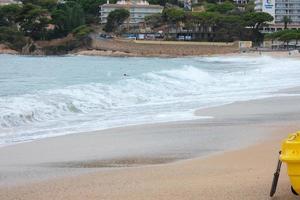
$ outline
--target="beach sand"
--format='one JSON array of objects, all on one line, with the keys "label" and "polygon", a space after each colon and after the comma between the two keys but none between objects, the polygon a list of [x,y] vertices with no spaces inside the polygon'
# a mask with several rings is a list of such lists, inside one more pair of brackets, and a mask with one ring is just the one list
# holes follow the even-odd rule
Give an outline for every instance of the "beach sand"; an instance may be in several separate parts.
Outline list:
[{"label": "beach sand", "polygon": [[[160,199],[207,199],[268,199],[272,178],[276,165],[281,140],[289,133],[300,129],[300,96],[286,96],[243,102],[197,111],[197,115],[214,116],[214,119],[132,126],[101,131],[85,134],[78,134],[47,139],[0,148],[0,169],[1,173],[0,200],[13,199],[31,200],[56,199],[72,200],[91,199],[111,200],[118,199],[127,200]],[[284,164],[279,182],[278,190],[274,199],[297,199],[290,191],[290,185]],[[206,149],[198,139],[208,133],[216,135],[210,140],[206,142],[214,148],[220,144],[220,149]],[[298,93],[299,88],[287,90],[288,94]],[[183,145],[168,146],[168,142],[178,144]],[[192,159],[182,160],[177,159],[190,157]],[[229,142],[232,141],[232,145],[226,146]],[[155,145],[162,142],[162,146]],[[115,138],[123,136],[123,139]],[[197,142],[202,145],[197,146]]]}]

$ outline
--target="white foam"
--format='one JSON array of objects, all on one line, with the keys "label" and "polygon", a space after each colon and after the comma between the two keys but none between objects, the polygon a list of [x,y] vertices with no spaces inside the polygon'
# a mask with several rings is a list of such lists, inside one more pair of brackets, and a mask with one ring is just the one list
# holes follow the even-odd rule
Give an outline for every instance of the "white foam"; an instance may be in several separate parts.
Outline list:
[{"label": "white foam", "polygon": [[[300,73],[298,61],[286,59],[276,59],[268,57],[254,58],[239,57],[235,58],[225,57],[212,57],[208,58],[191,58],[197,61],[210,65],[200,66],[187,65],[177,66],[172,69],[165,70],[162,66],[161,70],[142,73],[136,76],[118,80],[112,83],[90,83],[67,86],[56,89],[41,90],[30,94],[4,96],[0,98],[0,145],[75,132],[150,122],[171,121],[198,118],[193,115],[193,110],[200,107],[208,107],[238,101],[264,97],[268,96],[270,92],[289,87],[300,85]],[[112,72],[107,71],[108,77],[112,76]],[[236,71],[236,67],[241,68]]]}]

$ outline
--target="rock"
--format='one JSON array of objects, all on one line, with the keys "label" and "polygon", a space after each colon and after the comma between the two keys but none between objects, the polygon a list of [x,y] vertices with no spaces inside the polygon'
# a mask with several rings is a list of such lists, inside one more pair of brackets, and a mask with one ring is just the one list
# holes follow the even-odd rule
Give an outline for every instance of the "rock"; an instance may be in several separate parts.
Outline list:
[{"label": "rock", "polygon": [[10,48],[6,45],[4,44],[0,44],[0,54],[18,54],[20,53]]}]

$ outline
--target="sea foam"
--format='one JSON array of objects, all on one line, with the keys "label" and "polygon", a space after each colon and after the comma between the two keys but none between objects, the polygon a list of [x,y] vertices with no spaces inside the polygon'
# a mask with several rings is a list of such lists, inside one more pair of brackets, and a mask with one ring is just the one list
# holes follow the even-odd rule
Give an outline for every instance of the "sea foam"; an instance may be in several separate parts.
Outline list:
[{"label": "sea foam", "polygon": [[[270,93],[285,88],[296,86],[300,85],[300,73],[298,61],[290,59],[278,59],[267,57],[252,58],[240,57],[221,57],[166,59],[128,58],[121,60],[117,58],[100,58],[80,57],[81,58],[71,57],[60,58],[55,62],[56,57],[49,57],[42,62],[50,62],[51,66],[42,69],[34,68],[46,77],[37,81],[35,76],[27,77],[26,73],[33,67],[27,67],[26,72],[21,70],[17,72],[10,69],[16,65],[22,65],[21,60],[29,65],[43,58],[35,58],[17,57],[17,61],[1,70],[4,75],[0,77],[0,87],[8,86],[12,89],[0,91],[0,145],[4,145],[41,138],[83,131],[87,131],[134,124],[195,119],[199,118],[193,115],[193,111],[198,108],[214,106],[239,101],[260,98],[275,95]],[[73,65],[75,70],[71,75],[63,74],[62,84],[57,77],[64,68],[71,69]],[[8,80],[4,78],[5,73],[12,77],[17,83]],[[42,87],[42,81],[49,80],[49,86]],[[16,57],[7,56],[4,60],[8,62]],[[30,91],[28,88],[30,84],[40,84],[38,88],[34,85]],[[142,63],[146,66],[133,66],[133,63]],[[118,66],[107,67],[111,63],[118,63]],[[128,76],[122,76],[123,71],[129,72]],[[82,71],[86,67],[89,72]],[[105,65],[104,70],[99,64]],[[81,68],[77,67],[79,61]],[[19,82],[19,76],[23,78]],[[44,73],[51,73],[51,76]],[[20,87],[25,89],[20,91]]]}]

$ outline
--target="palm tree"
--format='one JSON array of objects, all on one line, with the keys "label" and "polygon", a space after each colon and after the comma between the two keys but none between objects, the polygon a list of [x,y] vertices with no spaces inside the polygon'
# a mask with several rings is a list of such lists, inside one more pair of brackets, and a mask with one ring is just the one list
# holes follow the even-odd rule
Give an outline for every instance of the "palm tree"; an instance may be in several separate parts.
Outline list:
[{"label": "palm tree", "polygon": [[284,16],[282,20],[282,21],[284,24],[284,29],[287,29],[288,23],[289,25],[292,21],[290,17],[286,16]]}]

